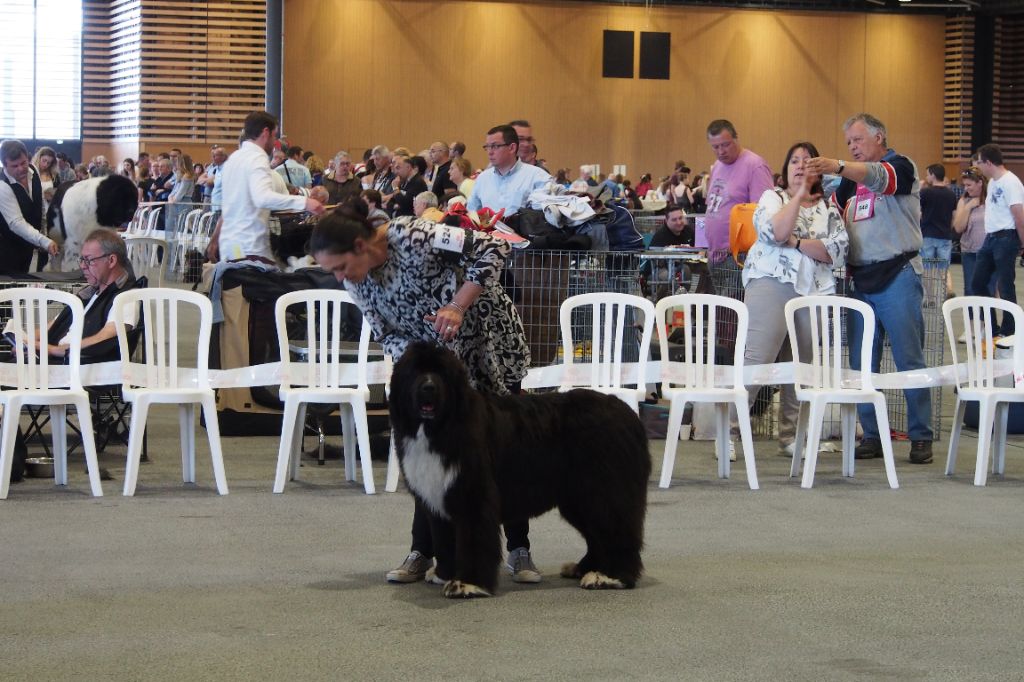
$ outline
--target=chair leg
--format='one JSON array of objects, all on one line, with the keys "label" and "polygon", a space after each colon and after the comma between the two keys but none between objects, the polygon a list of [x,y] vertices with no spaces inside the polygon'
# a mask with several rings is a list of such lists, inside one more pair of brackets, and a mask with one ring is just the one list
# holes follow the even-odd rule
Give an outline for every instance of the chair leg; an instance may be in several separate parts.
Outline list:
[{"label": "chair leg", "polygon": [[[301,456],[296,450],[296,443],[295,432],[304,429],[304,423],[297,418],[300,406],[300,402],[289,395],[285,400],[282,422],[282,432],[279,445],[279,450],[273,492],[278,494],[283,492],[291,464],[292,459]],[[290,477],[294,480],[294,476]]]},{"label": "chair leg", "polygon": [[674,469],[675,458],[681,424],[684,414],[686,401],[681,398],[671,400],[666,438],[663,456],[663,460],[659,486],[664,489],[669,487]]},{"label": "chair leg", "polygon": [[392,430],[390,437],[389,452],[389,456],[385,489],[386,492],[395,492],[397,489],[400,470],[400,465],[397,454],[397,450],[395,440],[394,431]]},{"label": "chair leg", "polygon": [[959,441],[965,412],[966,404],[957,394],[954,412],[945,472],[947,476],[952,475],[954,471],[958,453]]},{"label": "chair leg", "polygon": [[823,422],[825,403],[823,399],[813,399],[810,404],[810,412],[808,420],[808,433],[803,474],[801,488],[812,489],[818,455],[820,436]]},{"label": "chair leg", "polygon": [[65,405],[50,405],[49,409],[53,447],[54,480],[56,485],[66,486],[68,478],[67,467],[68,446],[67,441],[67,409]]},{"label": "chair leg", "polygon": [[799,472],[806,448],[807,429],[809,416],[810,407],[808,402],[802,401],[799,408],[794,450],[790,473],[791,478],[797,476]]},{"label": "chair leg", "polygon": [[150,401],[143,397],[139,397],[133,402],[129,430],[129,442],[127,450],[125,477],[123,491],[123,496],[133,496],[135,493],[140,462],[143,436],[145,431],[146,421]]},{"label": "chair leg", "polygon": [[750,490],[759,490],[759,485],[757,477],[751,426],[746,391],[734,404],[737,414],[741,437],[742,451]]},{"label": "chair leg", "polygon": [[[307,403],[300,403],[297,416],[296,427],[292,449],[292,455],[289,466],[290,470],[289,476],[289,480],[298,480],[300,464],[303,451],[307,414]],[[322,423],[318,429],[318,435],[322,440]]]},{"label": "chair leg", "polygon": [[355,400],[351,405],[352,419],[355,425],[364,487],[366,494],[375,494],[375,483],[373,474],[371,452],[365,402]]},{"label": "chair leg", "polygon": [[2,425],[0,429],[0,500],[8,497],[16,437],[20,419],[21,403],[16,398],[12,398],[4,406]]},{"label": "chair leg", "polygon": [[991,399],[985,398],[979,401],[978,445],[974,485],[979,486],[986,486],[987,470],[989,462],[992,435],[994,428],[995,405]]},{"label": "chair leg", "polygon": [[217,489],[220,495],[227,495],[229,491],[226,481],[218,419],[214,395],[212,391],[202,399],[202,408],[205,419],[213,470]]},{"label": "chair leg", "polygon": [[195,404],[181,404],[179,408],[179,425],[182,462],[182,478],[184,483],[195,483],[196,478],[195,469],[196,450],[195,445]]},{"label": "chair leg", "polygon": [[994,454],[991,473],[999,475],[1003,474],[1005,470],[1005,460],[1007,439],[1008,417],[1010,404],[1006,402],[998,402],[996,408],[996,414],[993,437],[994,441]]},{"label": "chair leg", "polygon": [[853,477],[855,468],[855,459],[854,455],[855,445],[856,423],[856,409],[854,404],[840,404],[841,422],[842,472],[845,477]]},{"label": "chair leg", "polygon": [[718,474],[720,478],[728,479],[731,472],[731,464],[729,454],[729,403],[718,403],[715,405],[716,415],[716,452],[718,460]]},{"label": "chair leg", "polygon": [[878,426],[887,478],[891,489],[898,489],[899,487],[896,471],[887,408],[884,395],[877,391],[872,401],[875,408],[877,425]]},{"label": "chair leg", "polygon": [[91,427],[92,422],[91,409],[88,398],[83,396],[74,403],[81,428],[81,436],[91,490],[94,497],[103,496],[97,456],[97,450],[93,431]]},{"label": "chair leg", "polygon": [[343,452],[345,475],[346,481],[356,481],[356,454],[357,444],[352,406],[344,402],[340,407],[340,414],[343,438]]}]

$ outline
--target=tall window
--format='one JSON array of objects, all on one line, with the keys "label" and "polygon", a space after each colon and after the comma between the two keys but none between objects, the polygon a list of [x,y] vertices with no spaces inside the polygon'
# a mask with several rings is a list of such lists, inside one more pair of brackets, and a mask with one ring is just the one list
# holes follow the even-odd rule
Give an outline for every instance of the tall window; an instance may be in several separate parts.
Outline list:
[{"label": "tall window", "polygon": [[0,0],[0,25],[4,33],[4,44],[0,52],[0,138],[14,137],[28,139],[81,139],[81,50],[82,0]]}]

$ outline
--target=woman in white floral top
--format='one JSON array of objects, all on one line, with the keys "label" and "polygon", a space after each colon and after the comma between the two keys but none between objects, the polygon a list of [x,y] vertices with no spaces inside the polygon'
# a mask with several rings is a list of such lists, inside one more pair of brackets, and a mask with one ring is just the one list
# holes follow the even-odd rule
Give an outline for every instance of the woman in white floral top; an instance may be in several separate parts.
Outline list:
[{"label": "woman in white floral top", "polygon": [[[753,216],[758,239],[749,252],[743,268],[744,298],[750,317],[745,359],[747,366],[791,360],[784,311],[785,304],[791,299],[806,295],[835,294],[836,286],[833,270],[844,265],[848,247],[848,238],[842,217],[836,207],[822,198],[821,177],[804,172],[805,163],[819,154],[810,142],[798,142],[788,150],[782,170],[781,187],[764,191]],[[779,434],[780,454],[792,456],[799,407],[793,385],[782,386]],[[809,321],[806,316],[797,319],[798,345],[803,356],[810,353]],[[751,407],[761,387],[751,385],[749,399]]]}]

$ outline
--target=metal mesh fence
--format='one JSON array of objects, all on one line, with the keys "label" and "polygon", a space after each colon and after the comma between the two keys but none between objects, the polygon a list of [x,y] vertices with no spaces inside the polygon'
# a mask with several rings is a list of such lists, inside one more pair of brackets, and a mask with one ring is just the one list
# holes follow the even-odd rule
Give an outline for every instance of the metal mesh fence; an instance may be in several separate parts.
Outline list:
[{"label": "metal mesh fence", "polygon": [[[565,299],[575,294],[606,291],[645,295],[653,301],[674,293],[712,293],[743,300],[741,267],[729,256],[704,258],[694,251],[609,253],[523,250],[515,252],[506,273],[506,285],[521,314],[535,366],[544,366],[560,361],[559,308]],[[946,343],[940,307],[945,297],[946,263],[928,261],[924,273],[925,362],[929,368],[944,364]],[[777,387],[768,387],[762,391],[752,411],[754,432],[757,437],[772,438],[776,432],[777,411],[773,397]],[[885,390],[890,424],[894,437],[904,437],[907,427],[906,405],[901,390]],[[716,334],[725,352],[735,343],[736,321],[734,317],[723,316],[717,320]],[[932,426],[937,441],[941,432],[942,387],[932,390]],[[587,338],[591,321],[584,316],[572,319],[574,339]],[[897,371],[886,340],[881,363],[882,372]],[[574,352],[577,358],[590,359],[587,343],[577,343]],[[841,269],[836,271],[839,295],[846,295],[845,272]],[[825,434],[839,432],[837,422],[825,424]],[[627,359],[635,360],[637,350],[634,342]],[[842,333],[845,345],[845,319]]]}]

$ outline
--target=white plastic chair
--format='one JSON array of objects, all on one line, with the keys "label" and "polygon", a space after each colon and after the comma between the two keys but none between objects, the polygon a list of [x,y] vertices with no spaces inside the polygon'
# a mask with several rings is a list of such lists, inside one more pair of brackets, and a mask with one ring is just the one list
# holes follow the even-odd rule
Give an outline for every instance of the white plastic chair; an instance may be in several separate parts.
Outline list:
[{"label": "white plastic chair", "polygon": [[[955,410],[945,473],[952,476],[955,467],[966,402],[979,401],[978,444],[974,483],[977,487],[986,485],[991,446],[995,445],[991,465],[993,474],[1004,474],[1005,464],[1009,402],[1024,402],[1024,387],[1015,386],[1018,377],[1024,376],[1024,345],[1019,342],[1013,345],[1012,353],[1013,375],[1009,386],[996,385],[994,341],[990,324],[997,310],[1014,317],[1015,328],[1024,331],[1024,310],[1016,304],[994,298],[971,296],[952,299],[945,302],[942,309],[947,335],[951,347],[957,385]],[[958,315],[961,319],[966,339],[963,360],[959,356],[953,322]]]},{"label": "white plastic chair", "polygon": [[[208,356],[212,323],[212,305],[206,297],[197,293],[175,289],[154,288],[125,291],[115,299],[115,320],[121,357],[129,358],[127,329],[124,323],[124,313],[129,307],[142,305],[140,323],[146,325],[141,342],[144,354],[143,363],[125,362],[126,375],[122,388],[123,399],[132,404],[127,461],[123,495],[135,495],[143,438],[148,411],[151,404],[179,404],[180,437],[182,454],[183,482],[195,483],[195,433],[197,404],[202,404],[217,491],[222,495],[228,494],[223,461],[214,392],[210,385],[208,373]],[[185,377],[179,362],[178,336],[180,312],[193,307],[199,311],[199,326],[196,343],[195,381]]]},{"label": "white plastic chair", "polygon": [[146,276],[149,284],[157,288],[163,287],[164,279],[164,266],[163,261],[167,256],[170,247],[165,240],[156,237],[136,236],[126,236],[125,241],[129,259],[136,277]]},{"label": "white plastic chair", "polygon": [[[748,310],[742,302],[726,297],[704,294],[680,294],[663,298],[657,304],[655,318],[657,322],[662,373],[662,394],[670,400],[670,410],[660,484],[661,489],[670,487],[679,435],[686,403],[713,403],[716,408],[716,449],[721,479],[730,476],[729,442],[730,420],[730,406],[736,411],[749,487],[753,490],[759,489],[755,461],[747,391],[743,381],[744,356],[749,320]],[[716,385],[716,329],[724,311],[731,311],[736,315],[737,325],[730,379],[722,386]],[[684,356],[681,362],[670,362],[667,323],[681,309],[682,314],[683,346]]]},{"label": "white plastic chair", "polygon": [[[312,289],[292,292],[279,297],[275,306],[275,316],[282,366],[281,398],[284,402],[282,432],[273,493],[283,493],[286,479],[295,480],[298,475],[307,404],[338,404],[341,410],[343,430],[346,481],[356,480],[355,454],[357,440],[365,493],[375,494],[366,409],[370,394],[367,382],[367,366],[371,328],[363,319],[355,365],[343,361],[341,343],[342,306],[355,306],[354,300],[345,291]],[[295,341],[290,337],[286,317],[287,307],[305,305],[306,331],[300,360],[292,360]],[[357,380],[353,383],[341,380],[343,370],[355,366]]]},{"label": "white plastic chair", "polygon": [[[22,406],[49,406],[53,442],[55,485],[67,485],[67,405],[74,405],[78,417],[92,494],[102,497],[102,491],[93,432],[89,397],[81,384],[80,357],[84,315],[82,300],[67,292],[37,288],[13,288],[0,291],[0,307],[9,308],[13,326],[17,381],[14,387],[0,389],[0,403],[3,407],[3,422],[0,440],[0,499],[7,499],[16,437]],[[68,387],[53,385],[50,381],[50,359],[46,351],[37,355],[34,349],[35,340],[44,337],[48,324],[48,309],[51,304],[69,306],[72,311],[72,324],[69,332],[70,346],[67,357]]]},{"label": "white plastic chair", "polygon": [[[576,388],[586,388],[618,397],[639,414],[639,402],[646,397],[645,376],[655,316],[654,304],[642,297],[629,294],[602,292],[571,296],[562,303],[560,309],[560,323],[565,370],[559,391],[566,391]],[[622,379],[625,348],[636,345],[638,372],[635,389],[625,386]],[[573,313],[587,308],[590,319],[589,337],[581,339],[573,338]],[[591,344],[590,362],[577,362],[574,357],[575,344],[583,340]],[[641,325],[642,335],[638,342],[635,335],[636,325]],[[642,314],[642,324],[637,318],[637,314]]]},{"label": "white plastic chair", "polygon": [[132,219],[127,226],[123,236],[126,238],[132,235],[137,235],[142,233],[146,224],[148,214],[151,210],[150,205],[139,205]]},{"label": "white plastic chair", "polygon": [[165,206],[153,206],[146,217],[146,222],[141,231],[137,233],[141,236],[157,236],[159,221],[159,217]]},{"label": "white plastic chair", "polygon": [[202,209],[194,209],[178,217],[179,222],[174,233],[168,241],[172,250],[169,260],[169,267],[173,273],[179,265],[184,263],[184,254],[192,239],[196,228],[203,213]]},{"label": "white plastic chair", "polygon": [[[796,397],[801,403],[790,477],[798,475],[801,462],[806,457],[801,487],[810,489],[813,484],[825,408],[828,403],[840,403],[842,442],[842,474],[848,477],[854,476],[856,425],[856,403],[870,403],[874,405],[888,483],[893,490],[899,487],[895,467],[885,396],[873,387],[871,371],[871,354],[876,322],[873,310],[863,301],[839,296],[806,296],[790,300],[784,308],[794,364]],[[859,379],[843,380],[843,353],[842,314],[845,310],[849,314],[860,314],[863,319],[863,336],[861,346],[861,371]],[[795,316],[802,310],[810,316],[812,358],[801,357],[797,342]]]}]

